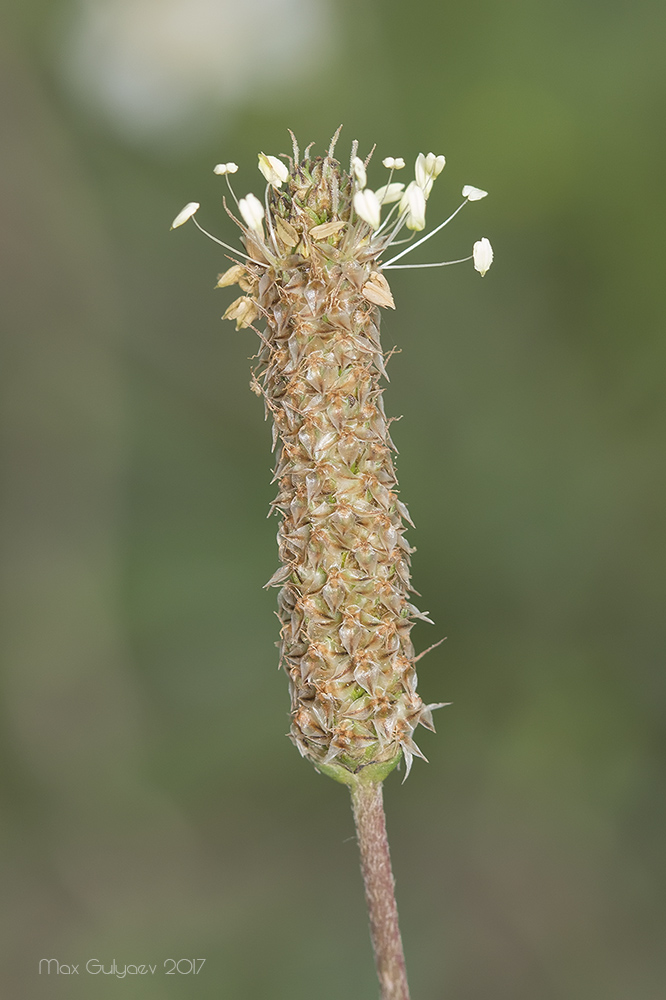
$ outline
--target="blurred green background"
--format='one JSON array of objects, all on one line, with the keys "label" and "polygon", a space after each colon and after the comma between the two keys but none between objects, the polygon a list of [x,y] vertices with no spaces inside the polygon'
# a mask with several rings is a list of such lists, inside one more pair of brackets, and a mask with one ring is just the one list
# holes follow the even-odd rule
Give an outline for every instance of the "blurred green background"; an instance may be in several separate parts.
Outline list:
[{"label": "blurred green background", "polygon": [[[212,290],[223,253],[189,226],[169,235],[169,222],[188,199],[202,201],[201,221],[224,239],[234,238],[211,166],[235,159],[238,194],[261,189],[255,153],[290,151],[287,126],[320,151],[342,121],[341,154],[358,137],[363,155],[378,142],[370,184],[385,183],[379,159],[435,151],[449,160],[428,204],[431,225],[452,211],[466,182],[491,191],[420,252],[421,261],[463,257],[481,235],[492,239],[497,261],[482,281],[469,264],[440,271],[393,271],[397,312],[384,316],[383,344],[402,349],[391,363],[386,409],[405,418],[394,427],[402,494],[416,520],[414,581],[437,626],[416,625],[418,649],[447,634],[447,642],[419,664],[423,698],[454,702],[418,740],[431,762],[387,781],[385,797],[413,1000],[661,1000],[664,995],[664,734],[665,394],[664,251],[666,147],[666,8],[658,1],[524,0],[463,4],[418,0],[5,0],[0,15],[2,259],[2,559],[3,991],[9,998],[311,1000],[377,996],[347,792],[304,763],[287,739],[287,679],[276,670],[275,593],[261,588],[277,566],[269,433],[259,401],[247,390],[254,335],[219,321],[234,292]],[[85,975],[87,959],[158,964],[157,974],[134,979]],[[165,975],[164,959],[206,958],[200,975]],[[37,976],[38,960],[80,964],[80,976]]]}]

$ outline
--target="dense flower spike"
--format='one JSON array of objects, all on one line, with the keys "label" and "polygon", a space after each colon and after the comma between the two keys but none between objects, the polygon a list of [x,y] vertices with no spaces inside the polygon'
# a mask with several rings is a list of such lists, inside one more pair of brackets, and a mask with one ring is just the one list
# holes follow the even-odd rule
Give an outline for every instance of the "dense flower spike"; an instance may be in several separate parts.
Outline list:
[{"label": "dense flower spike", "polygon": [[[335,138],[326,157],[300,157],[296,141],[289,168],[278,158],[259,154],[259,167],[267,182],[265,205],[251,193],[238,202],[246,253],[218,278],[218,288],[238,284],[244,293],[223,314],[244,329],[262,318],[261,347],[251,385],[272,419],[278,493],[272,507],[282,517],[277,536],[281,565],[267,585],[279,586],[278,604],[281,627],[280,658],[291,683],[291,740],[316,767],[345,782],[369,766],[380,779],[404,756],[408,773],[414,755],[424,757],[412,737],[418,723],[432,730],[432,710],[440,705],[424,705],[416,690],[415,653],[409,634],[416,619],[430,620],[410,601],[410,547],[404,535],[409,512],[399,497],[381,382],[387,372],[379,335],[380,307],[395,308],[384,272],[410,248],[383,264],[381,258],[404,227],[415,231],[424,229],[427,197],[446,160],[441,156],[419,154],[415,180],[407,185],[391,183],[392,172],[405,166],[403,158],[387,157],[388,181],[375,192],[366,187],[368,163],[353,153],[348,173],[333,157]],[[474,245],[473,264],[484,275],[493,256],[485,239]],[[192,202],[174,221],[180,225],[198,207]],[[414,243],[419,246],[446,223]],[[230,173],[228,163],[215,172]]]}]

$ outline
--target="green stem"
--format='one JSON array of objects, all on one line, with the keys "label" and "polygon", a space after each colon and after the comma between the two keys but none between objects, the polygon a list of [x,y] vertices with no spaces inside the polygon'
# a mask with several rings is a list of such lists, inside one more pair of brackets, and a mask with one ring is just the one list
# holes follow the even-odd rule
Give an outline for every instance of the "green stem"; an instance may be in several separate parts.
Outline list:
[{"label": "green stem", "polygon": [[381,1000],[410,1000],[394,890],[394,883],[385,822],[381,781],[364,781],[359,778],[350,787],[369,917],[371,935],[377,972],[381,989]]}]

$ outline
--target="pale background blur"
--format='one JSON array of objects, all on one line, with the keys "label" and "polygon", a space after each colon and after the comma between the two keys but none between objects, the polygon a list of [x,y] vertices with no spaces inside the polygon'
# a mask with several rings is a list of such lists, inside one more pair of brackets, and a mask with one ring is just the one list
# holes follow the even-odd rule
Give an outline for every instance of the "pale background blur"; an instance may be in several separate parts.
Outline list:
[{"label": "pale background blur", "polygon": [[[342,121],[341,154],[358,137],[363,155],[378,142],[371,184],[385,183],[379,159],[432,151],[449,159],[428,203],[431,224],[455,208],[465,182],[490,190],[419,254],[422,261],[464,256],[481,235],[492,239],[497,260],[483,281],[470,267],[392,273],[397,310],[384,318],[383,343],[402,349],[391,363],[386,409],[405,418],[394,426],[402,494],[416,520],[414,581],[437,626],[416,626],[418,649],[447,634],[447,643],[419,664],[423,698],[455,702],[419,740],[431,762],[386,782],[386,801],[413,1000],[664,1000],[664,844],[665,831],[664,633],[666,362],[664,307],[666,8],[659,1],[519,0],[515,3],[347,0],[5,0],[0,15],[2,399],[2,560],[3,994],[15,1000],[340,1000],[372,1000],[377,995],[347,792],[303,763],[287,739],[287,679],[276,670],[275,593],[261,588],[277,566],[267,425],[247,382],[254,335],[219,321],[234,292],[212,290],[225,258],[190,225],[170,235],[169,222],[187,200],[202,201],[201,221],[223,238],[234,238],[211,167],[235,159],[238,194],[261,189],[255,153],[290,151],[287,126],[321,152]],[[86,976],[87,959],[159,965],[154,977]],[[81,964],[79,977],[37,976],[40,957]],[[164,975],[164,959],[206,958],[200,975]]]}]

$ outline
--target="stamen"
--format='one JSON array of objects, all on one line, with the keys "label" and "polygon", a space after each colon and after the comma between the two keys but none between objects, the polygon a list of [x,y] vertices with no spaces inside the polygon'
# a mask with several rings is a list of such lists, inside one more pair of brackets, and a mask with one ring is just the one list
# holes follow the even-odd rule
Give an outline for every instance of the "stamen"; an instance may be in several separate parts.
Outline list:
[{"label": "stamen", "polygon": [[386,267],[392,265],[396,261],[408,253],[428,240],[437,233],[449,223],[467,203],[467,198],[461,204],[448,218],[429,233],[424,236],[411,246],[402,251],[397,255],[381,266]]},{"label": "stamen", "polygon": [[[386,227],[394,213],[399,209],[399,203],[396,202],[388,213],[386,217],[374,235],[376,236]],[[402,224],[400,223],[398,227],[394,232],[389,240],[387,245],[390,245],[393,241],[394,236],[397,235]]]},{"label": "stamen", "polygon": [[273,248],[277,256],[279,253],[270,210],[268,202],[268,197],[270,184],[267,184],[265,191],[265,202],[266,218]]},{"label": "stamen", "polygon": [[[389,173],[389,178],[386,187],[386,192],[388,192],[389,187],[391,183],[393,175],[395,171],[395,167],[393,166],[392,166]],[[382,201],[384,200],[383,198]]]},{"label": "stamen", "polygon": [[[473,259],[472,255],[458,260],[432,263],[414,264],[400,264],[396,265],[388,264],[382,266],[382,270],[391,269],[409,269],[426,268],[446,266],[465,262]],[[413,247],[408,249],[413,249]]]},{"label": "stamen", "polygon": [[414,232],[408,237],[397,240],[391,241],[390,246],[395,246],[411,242],[414,238],[415,234]]},{"label": "stamen", "polygon": [[211,234],[200,225],[196,218],[192,215],[192,220],[199,230],[210,239],[233,253],[241,256],[252,262],[261,266],[270,266],[265,262],[259,261],[245,253],[227,244]]},{"label": "stamen", "polygon": [[239,201],[233,189],[229,177],[229,173],[225,174],[225,179],[230,192],[238,208],[239,205]]}]

